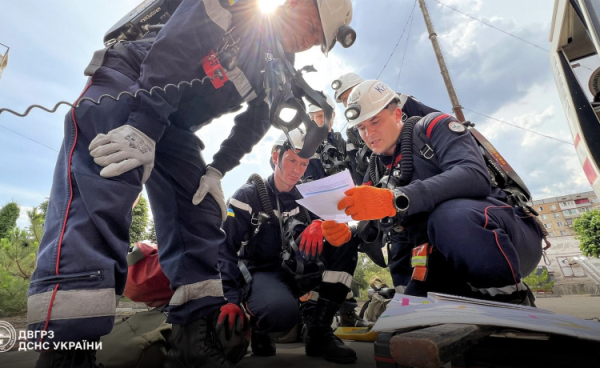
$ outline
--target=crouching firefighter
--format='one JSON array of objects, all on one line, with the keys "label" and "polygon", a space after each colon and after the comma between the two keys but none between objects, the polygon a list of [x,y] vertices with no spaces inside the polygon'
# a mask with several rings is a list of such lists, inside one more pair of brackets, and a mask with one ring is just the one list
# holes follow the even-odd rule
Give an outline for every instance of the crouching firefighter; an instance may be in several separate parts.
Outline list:
[{"label": "crouching firefighter", "polygon": [[[347,137],[347,153],[350,158],[353,170],[353,177],[361,176],[355,181],[358,186],[366,174],[371,151],[368,147],[362,140],[355,126],[349,126],[346,131]],[[346,108],[349,95],[358,84],[365,80],[355,73],[350,72],[342,75],[332,81],[331,86],[335,92],[334,96],[337,103],[342,103]],[[439,111],[424,104],[412,96],[398,92],[399,106],[402,112],[402,120],[404,121],[409,118],[415,116],[421,117],[433,112]]]},{"label": "crouching firefighter", "polygon": [[[529,304],[531,294],[521,279],[535,269],[542,255],[542,231],[531,211],[523,203],[529,196],[524,185],[500,188],[491,178],[484,156],[474,137],[476,133],[450,116],[440,113],[431,113],[420,119],[410,119],[403,123],[397,94],[381,81],[369,80],[358,85],[350,95],[345,113],[351,126],[356,126],[362,138],[373,152],[364,185],[349,190],[337,206],[356,220],[373,220],[369,223],[361,222],[357,236],[368,242],[382,235],[391,235],[392,248],[396,248],[390,269],[395,281],[407,285],[405,293],[410,295],[425,296],[427,292],[440,292],[505,302]],[[523,184],[515,173],[511,183]]]},{"label": "crouching firefighter", "polygon": [[335,247],[323,241],[322,221],[295,202],[302,197],[295,186],[306,170],[309,159],[298,157],[297,152],[303,145],[304,134],[298,130],[289,131],[290,138],[281,138],[272,149],[272,159],[275,166],[273,174],[263,181],[258,175],[253,175],[248,182],[235,192],[228,202],[228,216],[223,226],[226,236],[219,250],[219,262],[227,304],[224,308],[231,308],[241,313],[239,306],[243,305],[250,316],[252,353],[259,356],[275,356],[276,348],[272,338],[284,335],[296,325],[300,318],[298,297],[319,286],[320,297],[311,316],[306,316],[308,329],[305,343],[306,355],[311,356],[323,356],[326,360],[338,363],[349,363],[356,360],[356,353],[334,335],[331,326],[334,317],[349,291],[357,261],[356,247],[346,246]]}]

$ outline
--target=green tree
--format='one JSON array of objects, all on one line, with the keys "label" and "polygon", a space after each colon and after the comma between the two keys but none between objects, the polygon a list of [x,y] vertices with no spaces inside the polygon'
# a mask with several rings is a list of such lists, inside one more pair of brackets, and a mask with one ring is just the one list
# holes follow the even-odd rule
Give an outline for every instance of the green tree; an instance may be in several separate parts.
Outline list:
[{"label": "green tree", "polygon": [[20,208],[18,204],[14,201],[6,204],[0,210],[0,239],[7,237],[16,225],[16,222],[20,214]]},{"label": "green tree", "polygon": [[156,230],[154,220],[150,220],[150,224],[148,232],[146,239],[147,239],[156,244],[157,243]]},{"label": "green tree", "polygon": [[5,316],[24,311],[26,307],[26,295],[30,278],[35,267],[39,241],[38,243],[31,231],[19,229],[15,226],[8,236],[0,240],[0,316]]},{"label": "green tree", "polygon": [[[359,257],[357,267],[354,274],[353,292],[355,293],[355,296],[363,300],[367,298],[367,291],[369,287],[369,282],[370,278],[376,275],[390,287],[393,287],[392,279],[388,268],[382,268],[371,261],[369,257],[363,253],[359,253]],[[355,291],[356,287],[359,291],[358,295]]]},{"label": "green tree", "polygon": [[553,287],[554,285],[554,281],[550,279],[547,269],[544,268],[540,274],[537,269],[533,271],[530,275],[524,278],[523,281],[534,291],[552,292]]},{"label": "green tree", "polygon": [[49,201],[47,198],[45,201],[40,204],[37,208],[41,211],[41,213],[45,219],[46,216],[49,203]]},{"label": "green tree", "polygon": [[19,229],[15,224],[5,238],[0,240],[0,317],[17,313],[23,312],[26,308],[27,301],[26,296],[30,279],[36,264],[37,253],[39,248],[39,242],[43,234],[44,228],[45,210],[47,207],[47,200],[27,213],[30,224],[26,229]]},{"label": "green tree", "polygon": [[574,221],[574,229],[577,235],[577,238],[580,242],[580,248],[583,254],[586,256],[600,257],[600,212],[597,210],[593,210],[585,213],[579,218]]},{"label": "green tree", "polygon": [[132,210],[132,221],[130,229],[130,242],[135,243],[145,239],[147,234],[148,216],[148,205],[146,199],[141,195],[137,204]]}]

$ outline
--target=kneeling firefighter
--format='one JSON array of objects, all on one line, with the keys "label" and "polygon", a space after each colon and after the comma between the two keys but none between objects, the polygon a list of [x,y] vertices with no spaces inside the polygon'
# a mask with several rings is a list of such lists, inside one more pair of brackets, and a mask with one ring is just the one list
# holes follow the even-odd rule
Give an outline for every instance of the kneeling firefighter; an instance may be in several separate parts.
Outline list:
[{"label": "kneeling firefighter", "polygon": [[219,250],[219,262],[227,304],[223,309],[231,310],[232,317],[242,314],[240,306],[244,306],[249,315],[252,332],[251,346],[254,355],[271,356],[277,352],[272,337],[285,334],[295,326],[300,318],[298,297],[319,286],[320,297],[311,316],[304,316],[307,321],[306,352],[307,356],[323,356],[326,360],[338,363],[348,363],[356,360],[356,353],[333,334],[331,326],[334,317],[349,291],[357,261],[356,246],[332,246],[323,240],[322,221],[295,202],[302,197],[295,186],[308,166],[309,159],[298,156],[297,150],[302,148],[305,135],[299,130],[292,130],[289,139],[282,135],[273,147],[272,158],[275,172],[265,180],[254,174],[228,201],[228,216],[223,226],[226,237]]},{"label": "kneeling firefighter", "polygon": [[[407,286],[405,294],[423,296],[432,291],[506,302],[529,304],[531,294],[521,279],[536,268],[542,254],[541,242],[543,235],[533,212],[525,203],[531,198],[522,181],[512,172],[512,177],[504,176],[502,184],[489,174],[492,169],[484,152],[473,137],[480,133],[460,123],[451,116],[440,113],[431,113],[422,118],[410,119],[403,123],[397,94],[381,81],[369,80],[358,85],[350,95],[345,113],[351,126],[356,126],[362,138],[373,152],[364,185],[349,190],[337,206],[356,220],[365,220],[359,226],[357,233],[366,243],[383,235],[383,245],[390,234],[394,257],[390,266],[395,283]],[[346,224],[337,224],[338,231],[346,230],[341,240],[348,241],[350,234]],[[337,243],[327,231],[323,234],[333,244]]]}]

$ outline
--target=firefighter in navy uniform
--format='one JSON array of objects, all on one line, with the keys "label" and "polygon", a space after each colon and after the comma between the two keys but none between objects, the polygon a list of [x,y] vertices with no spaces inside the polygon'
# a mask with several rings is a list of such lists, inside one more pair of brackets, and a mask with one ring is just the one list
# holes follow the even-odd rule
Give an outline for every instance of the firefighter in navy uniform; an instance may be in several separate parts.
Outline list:
[{"label": "firefighter in navy uniform", "polygon": [[[302,198],[295,186],[306,170],[309,160],[300,158],[294,151],[286,138],[282,136],[275,144],[271,153],[275,172],[264,181],[255,174],[253,179],[237,190],[228,203],[228,217],[223,226],[226,236],[219,253],[219,266],[221,270],[225,295],[230,304],[243,305],[250,316],[252,332],[251,346],[253,354],[261,356],[275,356],[276,348],[271,337],[284,335],[295,326],[299,318],[298,297],[319,286],[320,297],[309,316],[304,316],[307,321],[305,347],[307,356],[323,356],[326,360],[338,363],[349,363],[356,360],[356,353],[334,335],[331,326],[334,317],[350,289],[353,274],[357,264],[356,248],[348,245],[334,247],[322,240],[321,221],[295,201]],[[289,134],[296,148],[302,147],[304,135],[297,129]]]},{"label": "firefighter in navy uniform", "polygon": [[[317,180],[340,172],[346,170],[350,170],[351,175],[356,185],[361,183],[364,176],[357,173],[352,168],[356,166],[346,152],[347,144],[340,133],[333,131],[334,113],[329,125],[329,129],[327,140],[320,145],[315,154],[310,160],[308,168],[302,178],[303,181]],[[356,308],[358,304],[351,292],[340,308],[340,325],[350,327],[368,327],[370,324],[361,319],[356,313]],[[309,104],[308,109],[309,116],[321,127],[324,123],[325,119],[323,109],[317,105],[313,104]],[[311,293],[311,300],[303,304],[303,308],[309,307],[315,301],[318,296],[318,291]],[[326,102],[335,110],[334,103],[330,96],[326,94]],[[308,310],[302,313],[308,315]]]},{"label": "firefighter in navy uniform", "polygon": [[[542,253],[542,232],[533,215],[524,207],[509,205],[506,193],[492,183],[481,152],[476,142],[465,126],[452,117],[441,113],[432,113],[414,123],[402,121],[402,112],[398,106],[398,95],[382,82],[371,80],[359,84],[349,96],[345,114],[352,126],[356,126],[362,138],[373,151],[371,174],[365,178],[366,184],[347,191],[344,199],[337,205],[356,220],[373,220],[358,233],[364,240],[377,231],[376,226],[392,234],[392,241],[399,244],[404,261],[395,263],[390,272],[397,278],[402,278],[407,286],[405,294],[424,296],[430,291],[446,293],[513,303],[529,303],[531,294],[521,279],[536,268]],[[347,241],[349,230],[347,225],[324,222],[324,236],[333,244],[338,243],[333,228],[342,235],[339,241]]]},{"label": "firefighter in navy uniform", "polygon": [[[355,127],[348,127],[346,132],[347,138],[347,154],[351,162],[353,175],[357,177],[356,184],[359,185],[364,177],[368,166],[368,160],[371,152],[361,139],[359,134]],[[342,75],[332,82],[332,87],[335,92],[334,96],[337,103],[341,103],[346,107],[348,97],[356,85],[364,81],[361,77],[354,73],[347,73]],[[399,97],[399,106],[403,113],[402,117],[403,121],[411,117],[416,116],[422,117],[430,113],[439,111],[422,103],[415,98],[409,95],[398,93]]]},{"label": "firefighter in navy uniform", "polygon": [[[57,161],[46,223],[46,231],[40,245],[36,269],[32,277],[28,294],[28,328],[34,332],[53,331],[53,342],[82,341],[95,342],[112,329],[116,305],[126,282],[131,206],[145,183],[155,220],[161,266],[175,291],[170,303],[168,321],[173,324],[171,347],[165,367],[230,367],[213,341],[212,322],[225,302],[217,263],[218,249],[225,236],[220,227],[226,216],[226,206],[220,182],[224,174],[234,168],[270,128],[270,111],[278,111],[265,87],[262,71],[274,60],[283,60],[289,71],[294,53],[319,45],[326,54],[332,47],[338,35],[347,39],[352,13],[351,0],[289,0],[273,14],[263,16],[256,0],[183,0],[155,38],[113,43],[85,71],[91,76],[81,96],[98,100],[104,93],[115,97],[124,90],[133,93],[136,97],[123,97],[117,101],[106,97],[98,104],[84,102],[66,115],[63,145]],[[245,101],[248,109],[235,117],[232,132],[207,166],[201,154],[204,145],[195,134],[198,129],[224,114],[238,110]],[[47,351],[40,355],[37,367],[95,366],[95,351]],[[152,93],[137,92],[152,89]]]},{"label": "firefighter in navy uniform", "polygon": [[[333,126],[335,115],[334,111],[332,119],[329,122],[327,139],[321,144],[309,162],[309,166],[304,174],[303,179],[305,181],[317,180],[343,171],[351,169],[351,164],[349,159],[346,155],[346,142],[340,133],[333,130]],[[324,111],[320,106],[310,103],[308,106],[308,112],[311,119],[319,126],[323,126],[325,121]],[[325,95],[326,101],[331,107],[335,111],[335,106],[333,101],[329,95]]]},{"label": "firefighter in navy uniform", "polygon": [[[360,176],[360,180],[357,184],[362,183],[364,178],[367,173],[369,164],[369,159],[372,152],[362,139],[358,131],[355,126],[347,127],[347,153],[351,160],[353,172]],[[399,97],[398,105],[402,112],[402,120],[405,121],[409,118],[414,117],[423,117],[431,113],[439,111],[424,104],[415,98],[409,95],[398,93]],[[353,89],[360,83],[364,81],[361,77],[354,73],[346,73],[341,76],[332,82],[332,87],[335,91],[335,98],[336,102],[341,103],[346,107],[348,98]],[[401,253],[399,241],[394,241],[390,250],[390,270],[399,267],[405,257]],[[406,284],[405,278],[400,276],[400,273],[394,273],[392,276],[395,288],[399,292],[403,292]]]}]

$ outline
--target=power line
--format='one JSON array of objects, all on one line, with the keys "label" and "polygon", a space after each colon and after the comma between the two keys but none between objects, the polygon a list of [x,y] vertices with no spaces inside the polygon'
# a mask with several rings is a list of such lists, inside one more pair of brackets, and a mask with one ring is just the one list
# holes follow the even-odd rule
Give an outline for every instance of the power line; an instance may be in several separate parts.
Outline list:
[{"label": "power line", "polygon": [[483,116],[489,119],[503,123],[532,133],[538,135],[561,142],[561,143],[565,143],[573,146],[574,144],[571,142],[566,141],[550,136],[541,133],[522,127],[518,125],[506,122],[495,118],[463,107],[463,109],[469,111],[478,115]]},{"label": "power line", "polygon": [[59,151],[44,144],[40,142],[26,136],[22,134],[8,128],[2,125],[0,125],[0,127],[1,127],[7,130],[24,138],[34,142],[53,151],[58,153]]},{"label": "power line", "polygon": [[396,49],[400,42],[407,27],[410,20],[412,19],[417,1],[418,0],[415,0],[413,4],[413,9],[412,7],[411,13],[405,25],[400,37],[397,42],[392,52],[389,57],[376,79],[379,80],[379,78],[387,66],[392,57],[396,50]]},{"label": "power line", "polygon": [[[465,13],[453,7],[443,3],[437,0],[432,0],[450,9],[470,18],[492,28],[503,33],[528,44],[541,50],[545,51],[549,53],[551,51],[540,46],[521,38],[501,29],[483,21],[475,17]],[[581,65],[584,69],[593,70],[588,67]]]},{"label": "power line", "polygon": [[415,14],[411,14],[409,28],[406,41],[405,49],[402,58],[398,75],[395,91],[398,91],[399,82],[403,65],[403,64],[407,50],[409,45],[410,35],[412,27],[412,23],[414,15]]},{"label": "power line", "polygon": [[530,45],[547,52],[551,52],[549,50],[537,45],[530,42],[501,29],[494,26],[479,19],[463,12],[457,9],[443,3],[437,0],[432,0],[459,13],[470,18],[488,26],[499,31],[517,39]]}]

